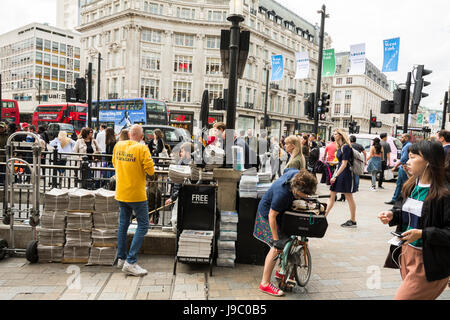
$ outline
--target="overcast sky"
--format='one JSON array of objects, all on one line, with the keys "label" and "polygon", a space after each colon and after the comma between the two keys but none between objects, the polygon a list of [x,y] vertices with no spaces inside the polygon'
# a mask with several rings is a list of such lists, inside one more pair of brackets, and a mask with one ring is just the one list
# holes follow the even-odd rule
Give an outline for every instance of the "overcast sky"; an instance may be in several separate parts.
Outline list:
[{"label": "overcast sky", "polygon": [[[400,49],[399,72],[386,73],[387,77],[399,83],[405,83],[407,72],[412,70],[413,66],[419,64],[424,64],[426,69],[434,70],[432,74],[425,78],[433,84],[423,90],[431,95],[422,100],[422,105],[435,109],[442,109],[440,103],[449,87],[450,79],[450,21],[448,17],[450,13],[450,0],[444,0],[341,0],[310,0],[306,1],[292,0],[276,0],[286,7],[313,24],[320,23],[320,15],[316,13],[324,3],[330,16],[326,21],[326,32],[331,36],[336,52],[349,50],[351,44],[366,43],[366,57],[381,70],[383,61],[383,40],[392,38],[400,37]],[[0,0],[0,10],[3,14],[0,20],[0,29],[3,33],[32,22],[47,22],[52,25],[56,24],[56,0]]]}]

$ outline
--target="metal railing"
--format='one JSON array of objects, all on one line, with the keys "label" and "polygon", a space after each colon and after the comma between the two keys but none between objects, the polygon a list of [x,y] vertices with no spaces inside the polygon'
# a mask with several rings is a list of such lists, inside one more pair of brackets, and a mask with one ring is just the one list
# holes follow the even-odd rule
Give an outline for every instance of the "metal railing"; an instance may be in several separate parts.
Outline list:
[{"label": "metal railing", "polygon": [[[112,155],[100,154],[88,154],[60,153],[56,148],[52,151],[42,151],[39,191],[42,200],[45,193],[54,188],[80,188],[90,190],[96,190],[102,188],[115,191],[115,170],[112,166]],[[164,207],[166,201],[170,196],[173,185],[168,176],[168,168],[171,162],[170,158],[155,158],[153,160],[155,164],[155,176],[151,179],[147,178],[146,184],[151,224],[150,228],[162,228],[170,226],[171,214],[171,207]],[[31,180],[31,171],[26,165],[18,160],[14,163],[13,184],[15,192],[14,208],[18,214],[16,216],[18,221],[27,221],[30,217],[31,201],[30,190],[20,186],[27,183]],[[0,198],[1,204],[0,209],[2,217],[6,207],[4,187],[6,171],[6,149],[0,149]],[[32,156],[32,150],[18,149],[13,151],[18,159],[26,161]],[[43,212],[45,203],[41,201],[39,211]]]}]

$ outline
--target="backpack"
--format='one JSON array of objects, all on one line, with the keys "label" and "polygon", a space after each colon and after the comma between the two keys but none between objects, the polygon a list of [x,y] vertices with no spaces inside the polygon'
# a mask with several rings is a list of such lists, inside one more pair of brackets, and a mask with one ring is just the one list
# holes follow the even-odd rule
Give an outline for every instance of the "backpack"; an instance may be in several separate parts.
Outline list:
[{"label": "backpack", "polygon": [[362,152],[357,151],[356,149],[352,148],[353,154],[353,160],[351,164],[350,169],[354,174],[360,176],[364,174],[365,162],[364,156]]}]

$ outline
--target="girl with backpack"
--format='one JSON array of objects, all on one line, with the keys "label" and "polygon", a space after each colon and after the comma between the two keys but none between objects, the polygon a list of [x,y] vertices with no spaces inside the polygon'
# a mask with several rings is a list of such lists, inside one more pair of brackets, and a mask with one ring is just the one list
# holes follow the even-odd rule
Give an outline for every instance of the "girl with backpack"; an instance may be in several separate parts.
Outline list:
[{"label": "girl with backpack", "polygon": [[382,169],[382,159],[384,159],[384,151],[379,138],[374,138],[373,143],[370,149],[370,153],[368,159],[367,158],[368,164],[367,172],[371,173],[372,179],[372,186],[370,187],[370,191],[376,191],[376,187],[377,175]]},{"label": "girl with backpack", "polygon": [[336,142],[338,150],[336,155],[339,163],[337,168],[335,171],[331,180],[330,179],[331,185],[330,189],[331,191],[326,212],[326,217],[329,213],[335,204],[337,193],[343,193],[349,205],[350,213],[350,220],[342,224],[341,227],[352,228],[356,228],[357,225],[356,220],[356,204],[352,194],[356,192],[353,173],[350,169],[351,164],[354,160],[353,152],[350,141],[346,132],[342,129],[337,129],[334,133],[335,142]]}]

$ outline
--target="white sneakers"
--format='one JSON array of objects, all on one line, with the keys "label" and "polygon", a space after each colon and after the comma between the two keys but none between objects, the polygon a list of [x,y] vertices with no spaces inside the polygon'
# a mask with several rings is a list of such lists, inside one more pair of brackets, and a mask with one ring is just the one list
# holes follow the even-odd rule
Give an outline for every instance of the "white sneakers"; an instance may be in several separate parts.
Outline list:
[{"label": "white sneakers", "polygon": [[118,269],[122,269],[124,265],[125,261],[126,260],[118,259],[117,263],[117,267]]},{"label": "white sneakers", "polygon": [[371,186],[369,190],[372,191],[376,192],[377,191],[375,187]]},{"label": "white sneakers", "polygon": [[125,261],[123,266],[122,271],[128,274],[128,275],[137,276],[143,276],[147,275],[148,271],[140,267],[137,263],[131,264]]}]

